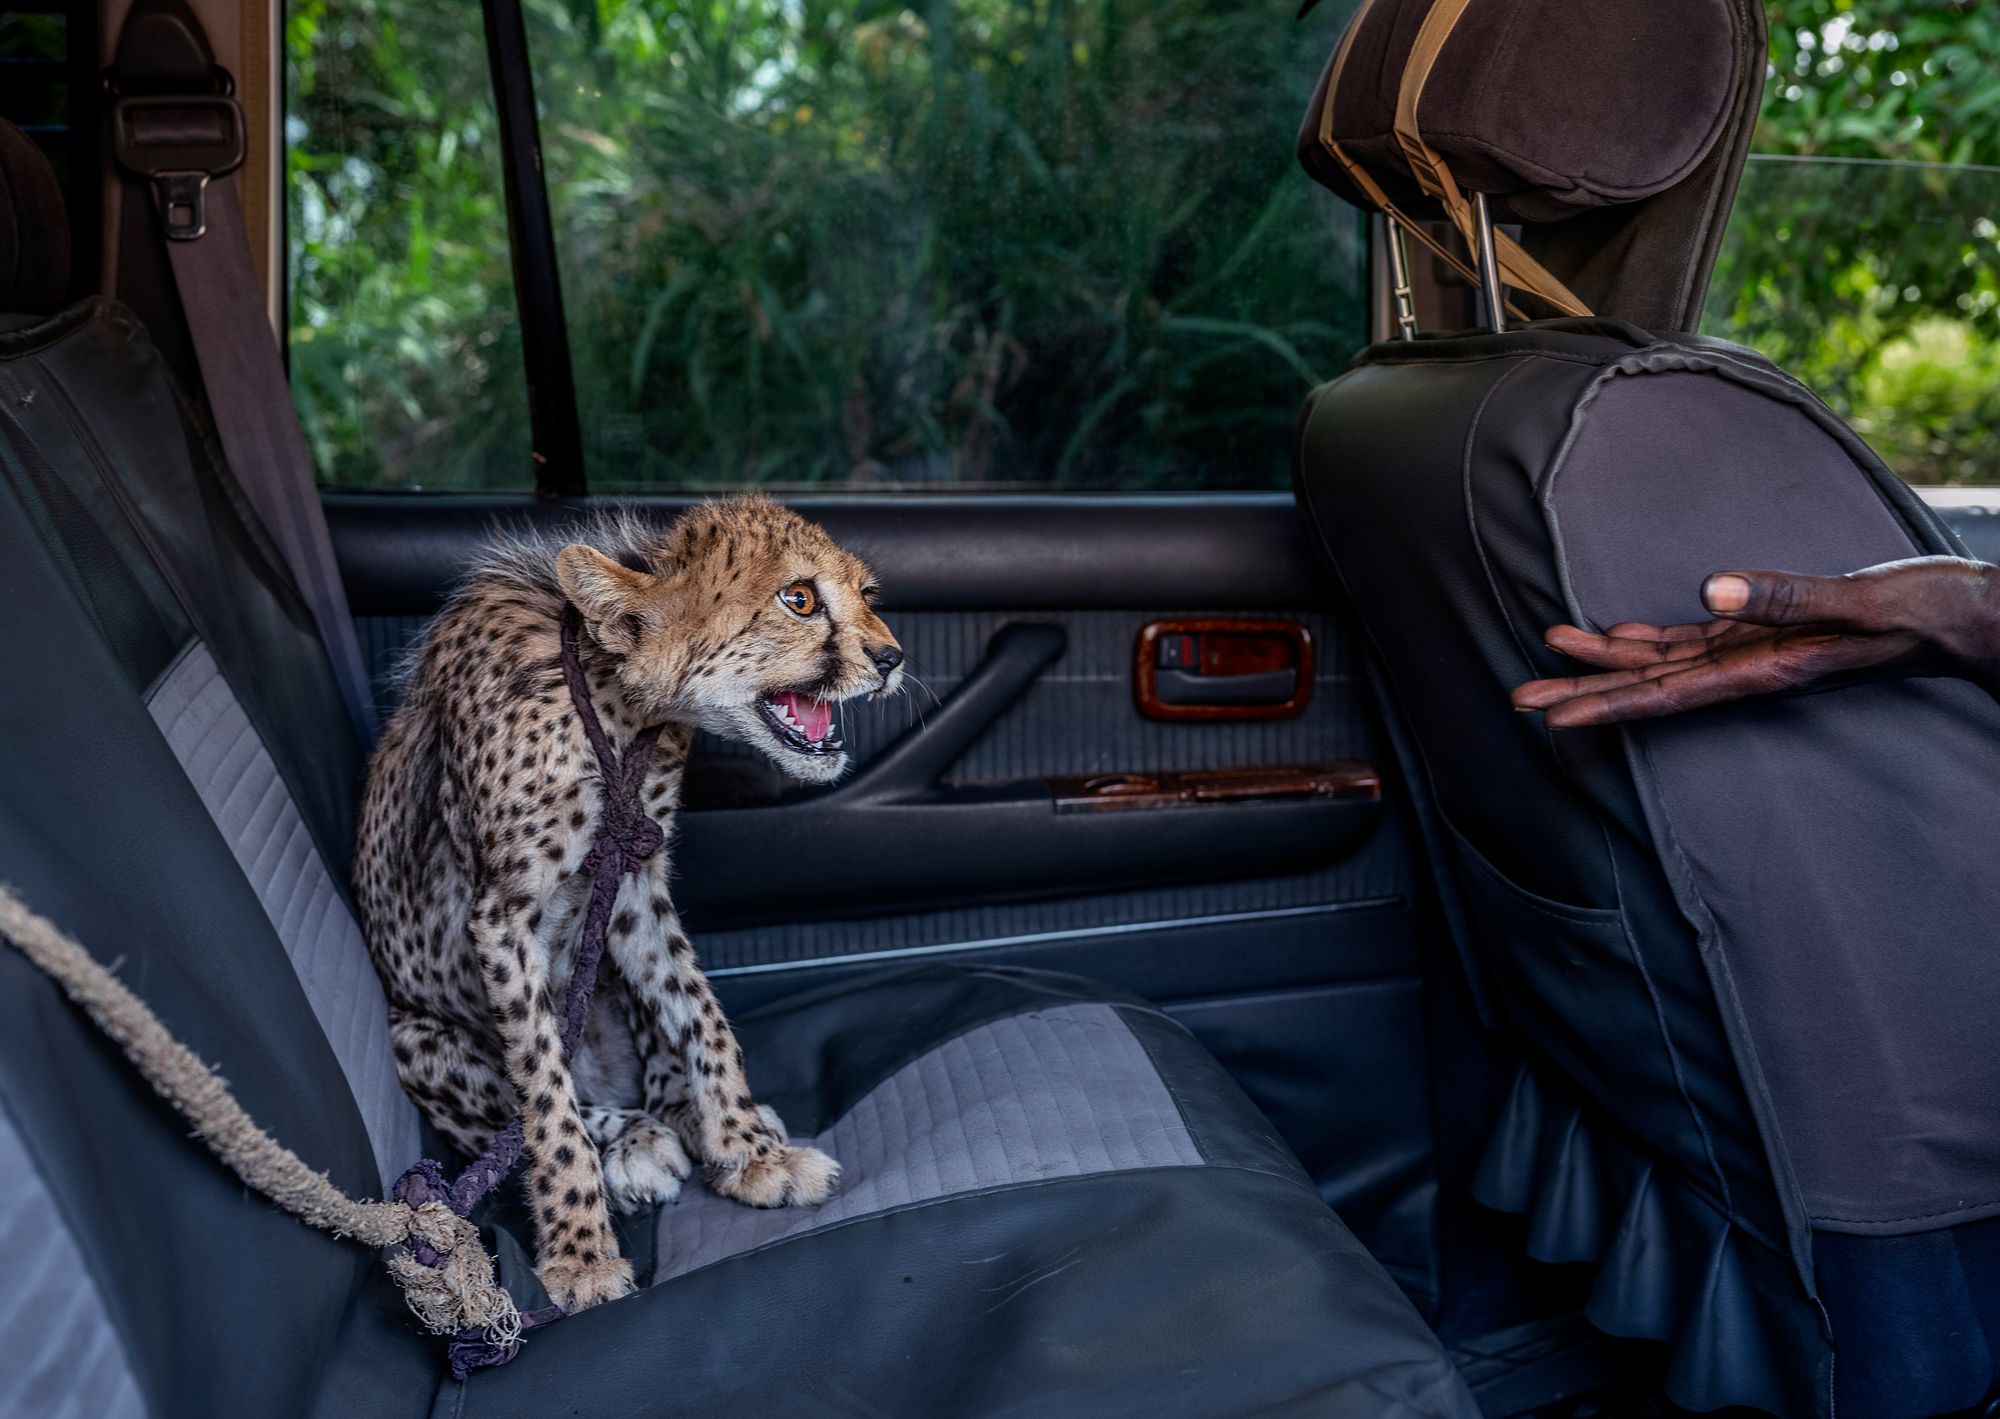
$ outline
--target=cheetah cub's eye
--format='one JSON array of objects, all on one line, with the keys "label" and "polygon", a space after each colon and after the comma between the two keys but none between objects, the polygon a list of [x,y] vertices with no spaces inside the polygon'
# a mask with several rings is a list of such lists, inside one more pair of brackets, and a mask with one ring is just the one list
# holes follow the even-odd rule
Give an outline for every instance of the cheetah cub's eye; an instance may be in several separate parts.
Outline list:
[{"label": "cheetah cub's eye", "polygon": [[815,589],[807,582],[797,582],[788,586],[778,594],[778,598],[787,609],[801,618],[810,617],[818,607],[818,598]]}]

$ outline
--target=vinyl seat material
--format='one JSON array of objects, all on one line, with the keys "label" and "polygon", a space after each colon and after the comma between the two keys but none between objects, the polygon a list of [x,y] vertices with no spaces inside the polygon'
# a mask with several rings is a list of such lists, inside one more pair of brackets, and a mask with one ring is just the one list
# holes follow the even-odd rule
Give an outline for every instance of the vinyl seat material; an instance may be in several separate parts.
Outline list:
[{"label": "vinyl seat material", "polygon": [[[1526,1218],[1525,1250],[1536,1259],[1595,1266],[1586,1313],[1603,1331],[1667,1344],[1666,1394],[1694,1411],[1748,1404],[1777,1414],[1909,1419],[1973,1407],[2000,1379],[2000,990],[1990,963],[2000,884],[1989,847],[2000,828],[2000,704],[1970,682],[1941,677],[1850,684],[1621,726],[1555,732],[1507,698],[1521,682],[1580,671],[1543,642],[1547,627],[1707,621],[1698,590],[1713,571],[1768,568],[1821,575],[1964,548],[1933,512],[1807,389],[1754,352],[1688,332],[1695,327],[1757,109],[1765,46],[1760,7],[1732,0],[1608,0],[1583,12],[1551,0],[1376,0],[1361,20],[1341,85],[1323,84],[1299,137],[1308,167],[1353,198],[1328,145],[1352,134],[1368,162],[1395,162],[1401,146],[1375,140],[1413,108],[1399,53],[1431,53],[1433,86],[1472,71],[1490,76],[1477,102],[1414,106],[1469,183],[1523,222],[1522,243],[1596,314],[1382,342],[1310,398],[1297,446],[1298,497],[1371,645],[1473,994],[1492,1035],[1520,1064],[1498,1096],[1469,1197]],[[1657,131],[1639,149],[1611,115],[1628,106]],[[1418,40],[1454,11],[1461,23],[1439,50]],[[1581,23],[1594,30],[1588,51],[1551,43]],[[1695,39],[1684,49],[1649,38],[1680,26]]]},{"label": "vinyl seat material", "polygon": [[[624,1244],[647,1284],[639,1294],[536,1332],[515,1362],[454,1383],[371,1253],[308,1229],[240,1186],[61,995],[16,953],[0,949],[0,1272],[0,1413],[40,1415],[1056,1414],[1469,1416],[1477,1411],[1448,1358],[1407,1301],[1319,1198],[1275,1131],[1188,1033],[1144,1002],[1073,976],[933,966],[778,1001],[738,1022],[758,1093],[846,1164],[842,1190],[820,1209],[758,1212],[716,1199],[693,1181],[678,1203],[624,1223]],[[0,876],[120,973],[232,1086],[253,1117],[352,1195],[370,1196],[437,1143],[395,1083],[383,1004],[343,887],[363,748],[353,740],[306,606],[136,319],[105,300],[54,311],[40,297],[62,281],[0,292],[0,362],[0,743]],[[482,1220],[520,1302],[540,1300],[511,1188]],[[31,191],[33,150],[0,132],[1,194]]]}]

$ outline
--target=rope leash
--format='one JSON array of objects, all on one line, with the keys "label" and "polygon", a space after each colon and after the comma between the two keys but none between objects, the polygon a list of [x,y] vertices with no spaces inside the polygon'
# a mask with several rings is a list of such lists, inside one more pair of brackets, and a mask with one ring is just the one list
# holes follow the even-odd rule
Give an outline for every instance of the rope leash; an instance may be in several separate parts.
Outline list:
[{"label": "rope leash", "polygon": [[[572,1059],[582,1035],[607,938],[611,910],[623,877],[636,872],[664,845],[664,831],[640,806],[639,795],[657,742],[659,725],[641,729],[621,758],[613,749],[591,700],[578,643],[583,618],[573,605],[565,603],[561,620],[562,668],[571,699],[596,759],[604,787],[597,837],[581,868],[592,874],[592,886],[565,1000],[560,1039],[565,1060]],[[415,1207],[442,1205],[461,1220],[517,1167],[524,1148],[524,1117],[517,1114],[453,1183],[446,1185],[441,1163],[425,1157],[399,1177],[392,1192],[397,1201]],[[525,1331],[560,1319],[566,1312],[553,1305],[523,1314],[513,1329],[470,1322],[455,1332],[447,1347],[452,1374],[462,1380],[472,1369],[507,1363],[518,1351]],[[435,1284],[422,1269],[449,1270],[457,1257],[418,1241],[391,1262],[408,1295],[413,1284],[427,1289]]]},{"label": "rope leash", "polygon": [[[250,1187],[311,1227],[377,1248],[398,1247],[387,1263],[413,1313],[431,1333],[449,1336],[448,1359],[454,1377],[462,1380],[475,1368],[503,1364],[517,1355],[527,1330],[563,1318],[559,1305],[522,1313],[504,1287],[468,1213],[516,1168],[523,1150],[524,1123],[518,1114],[449,1185],[437,1160],[422,1159],[398,1177],[391,1201],[353,1200],[254,1122],[216,1071],[170,1033],[151,1008],[73,938],[28,907],[11,887],[0,883],[0,934],[61,989],[124,1054],[159,1096],[186,1118],[203,1144]],[[603,803],[597,837],[582,866],[592,874],[592,888],[565,1002],[561,1038],[565,1059],[572,1057],[585,1025],[619,885],[664,846],[664,831],[640,806],[639,791],[650,768],[660,726],[641,729],[622,757],[614,752],[589,697],[578,645],[581,615],[565,604],[561,628],[563,673],[604,782]]]},{"label": "rope leash", "polygon": [[62,990],[125,1055],[159,1096],[184,1117],[207,1148],[250,1187],[311,1227],[374,1247],[422,1246],[439,1259],[433,1267],[417,1266],[406,1251],[389,1260],[416,1317],[435,1335],[472,1329],[518,1349],[522,1321],[514,1302],[498,1281],[475,1226],[440,1202],[410,1203],[353,1200],[254,1122],[217,1072],[171,1034],[150,1007],[76,941],[26,905],[12,888],[0,883],[0,934]]}]

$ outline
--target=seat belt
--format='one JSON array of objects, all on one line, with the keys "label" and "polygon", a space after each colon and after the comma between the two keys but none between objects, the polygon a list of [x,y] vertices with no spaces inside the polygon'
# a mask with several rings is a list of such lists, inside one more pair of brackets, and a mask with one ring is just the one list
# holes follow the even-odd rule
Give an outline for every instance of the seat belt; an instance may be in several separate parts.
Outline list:
[{"label": "seat belt", "polygon": [[364,744],[372,744],[378,723],[374,700],[316,484],[252,257],[236,177],[246,153],[245,123],[230,74],[216,65],[199,23],[179,0],[140,0],[122,28],[111,76],[113,152],[120,166],[147,186],[211,412],[227,463],[286,564],[315,622],[349,715]]},{"label": "seat belt", "polygon": [[[1447,215],[1475,254],[1481,250],[1474,209],[1444,158],[1424,140],[1419,128],[1418,111],[1423,89],[1442,50],[1471,0],[1435,0],[1416,36],[1399,90],[1393,131],[1419,187],[1442,203]],[[1588,316],[1593,313],[1576,295],[1505,233],[1491,231],[1501,284],[1528,290],[1567,316]]]}]

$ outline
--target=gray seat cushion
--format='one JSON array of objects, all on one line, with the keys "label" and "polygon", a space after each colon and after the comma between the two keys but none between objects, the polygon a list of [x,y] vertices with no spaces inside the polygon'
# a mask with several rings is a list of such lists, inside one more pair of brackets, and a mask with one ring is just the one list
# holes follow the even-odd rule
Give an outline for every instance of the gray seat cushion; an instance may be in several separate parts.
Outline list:
[{"label": "gray seat cushion", "polygon": [[725,1414],[1263,1414],[1469,1416],[1477,1410],[1447,1356],[1380,1268],[1322,1202],[1276,1132],[1207,1053],[1161,1011],[1095,983],[1048,972],[937,966],[884,974],[777,1003],[738,1022],[755,1087],[800,1135],[831,1147],[846,1168],[841,1193],[815,1211],[753,1212],[692,1187],[658,1216],[648,1290],[540,1333],[510,1367],[474,1375],[459,1402],[465,1415],[540,1415],[584,1385],[603,1412],[661,1413],[664,1392],[678,1408]]}]

